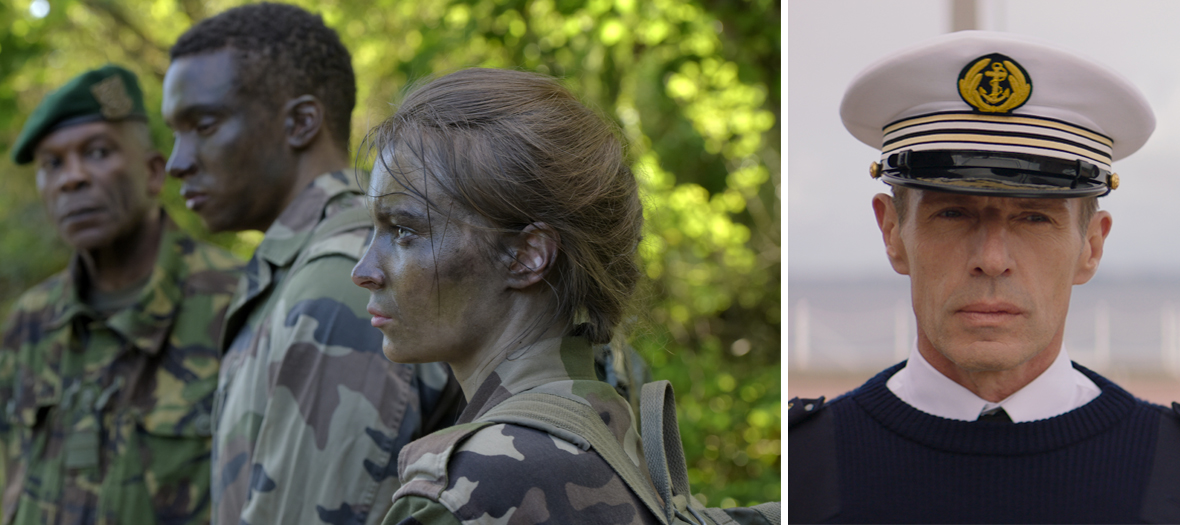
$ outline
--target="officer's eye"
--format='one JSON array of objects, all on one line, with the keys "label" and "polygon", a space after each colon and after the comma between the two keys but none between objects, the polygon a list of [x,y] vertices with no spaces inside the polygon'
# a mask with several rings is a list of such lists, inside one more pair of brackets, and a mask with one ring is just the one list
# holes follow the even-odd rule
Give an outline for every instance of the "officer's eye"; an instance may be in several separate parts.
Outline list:
[{"label": "officer's eye", "polygon": [[1033,213],[1035,214],[1030,214],[1025,217],[1025,220],[1029,222],[1038,222],[1036,223],[1045,222],[1050,222],[1050,220],[1047,216],[1037,213]]},{"label": "officer's eye", "polygon": [[957,209],[946,209],[939,212],[936,216],[943,218],[960,218],[964,216],[962,212]]},{"label": "officer's eye", "polygon": [[45,156],[41,161],[40,165],[40,169],[44,171],[54,171],[59,168],[63,163],[60,157],[54,156]]}]

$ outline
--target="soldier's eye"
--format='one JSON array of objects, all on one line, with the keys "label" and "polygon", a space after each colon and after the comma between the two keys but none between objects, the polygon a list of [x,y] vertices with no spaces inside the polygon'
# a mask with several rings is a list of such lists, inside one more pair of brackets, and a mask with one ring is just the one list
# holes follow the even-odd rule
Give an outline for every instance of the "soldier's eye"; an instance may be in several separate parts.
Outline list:
[{"label": "soldier's eye", "polygon": [[393,225],[390,229],[393,242],[403,246],[408,244],[418,237],[417,232],[407,227],[397,225]]},{"label": "soldier's eye", "polygon": [[217,119],[210,117],[203,117],[198,119],[194,127],[197,132],[202,135],[207,135],[215,131],[217,124]]},{"label": "soldier's eye", "polygon": [[106,158],[110,155],[111,151],[109,148],[102,146],[96,146],[86,150],[85,154],[86,158],[93,160],[101,160]]}]

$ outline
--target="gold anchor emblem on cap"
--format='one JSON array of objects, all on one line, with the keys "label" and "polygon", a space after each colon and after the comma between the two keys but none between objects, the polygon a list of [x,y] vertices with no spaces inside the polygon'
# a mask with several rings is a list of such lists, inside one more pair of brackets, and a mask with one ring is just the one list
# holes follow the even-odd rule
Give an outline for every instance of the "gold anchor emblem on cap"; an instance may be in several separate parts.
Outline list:
[{"label": "gold anchor emblem on cap", "polygon": [[91,86],[90,90],[100,104],[102,116],[110,120],[119,120],[129,115],[133,108],[134,104],[121,77],[116,74]]},{"label": "gold anchor emblem on cap", "polygon": [[961,98],[971,106],[984,113],[1007,113],[1024,104],[1029,98],[1032,88],[1031,78],[1023,67],[1009,57],[996,53],[979,58],[964,68],[959,75],[958,87]]}]

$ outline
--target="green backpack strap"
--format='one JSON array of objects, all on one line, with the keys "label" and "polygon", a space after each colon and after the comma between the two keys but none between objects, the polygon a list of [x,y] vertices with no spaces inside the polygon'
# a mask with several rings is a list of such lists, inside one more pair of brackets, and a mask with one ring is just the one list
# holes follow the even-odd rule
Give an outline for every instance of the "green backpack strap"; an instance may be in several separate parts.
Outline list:
[{"label": "green backpack strap", "polygon": [[555,394],[538,392],[527,392],[511,396],[476,420],[513,424],[539,430],[573,443],[583,450],[593,449],[604,459],[662,524],[721,525],[739,525],[750,523],[780,524],[780,502],[775,502],[742,509],[744,517],[737,520],[723,509],[705,507],[691,495],[687,474],[687,469],[676,418],[674,393],[668,380],[643,385],[641,400],[643,450],[654,487],[619,445],[613,434],[593,409],[584,403]]},{"label": "green backpack strap", "polygon": [[[655,489],[665,504],[664,512],[670,522],[679,519],[689,523],[714,523],[718,525],[739,525],[738,521],[721,508],[705,508],[692,494],[688,477],[685,457],[677,420],[674,391],[669,381],[662,380],[644,384],[641,393],[641,425],[644,453]],[[772,502],[749,508],[756,512],[754,520],[776,525],[781,524],[780,510],[782,502]]]},{"label": "green backpack strap", "polygon": [[594,449],[612,468],[641,500],[651,513],[665,524],[670,523],[651,485],[616,440],[613,434],[592,407],[577,401],[554,394],[534,392],[526,392],[512,396],[487,412],[477,420],[518,425],[539,430],[573,443],[583,450]]},{"label": "green backpack strap", "polygon": [[[674,392],[669,381],[661,380],[644,384],[641,391],[641,431],[644,453],[649,472],[658,494],[664,503],[664,512],[669,520],[677,518],[690,523],[707,523],[702,514],[705,508],[691,493],[686,464],[676,416]],[[720,525],[727,525],[736,523],[721,511],[721,522],[711,512],[709,517]]]}]

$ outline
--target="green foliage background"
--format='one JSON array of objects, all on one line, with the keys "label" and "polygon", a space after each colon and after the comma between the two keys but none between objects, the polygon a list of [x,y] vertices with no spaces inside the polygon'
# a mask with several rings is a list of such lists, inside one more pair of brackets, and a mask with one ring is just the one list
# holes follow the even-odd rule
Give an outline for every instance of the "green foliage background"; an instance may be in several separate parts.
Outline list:
[{"label": "green foliage background", "polygon": [[[391,113],[398,96],[411,81],[471,66],[529,69],[561,77],[574,92],[618,123],[628,140],[647,209],[647,234],[640,250],[649,279],[638,303],[631,341],[652,366],[655,379],[671,379],[678,394],[681,427],[694,490],[711,506],[747,505],[781,499],[780,270],[780,0],[324,0],[294,2],[322,15],[352,51],[359,89],[353,136],[358,137]],[[242,2],[223,0],[50,0],[48,14],[37,19],[32,0],[0,0],[0,154],[0,313],[25,289],[64,267],[69,253],[46,223],[30,169],[15,167],[7,153],[27,115],[47,92],[82,71],[112,61],[139,73],[150,111],[158,111],[170,44],[194,22]],[[163,204],[182,226],[248,257],[262,236],[259,232],[209,235],[182,204],[175,181],[169,181]],[[152,124],[157,143],[167,154],[171,135],[156,116]]]}]

